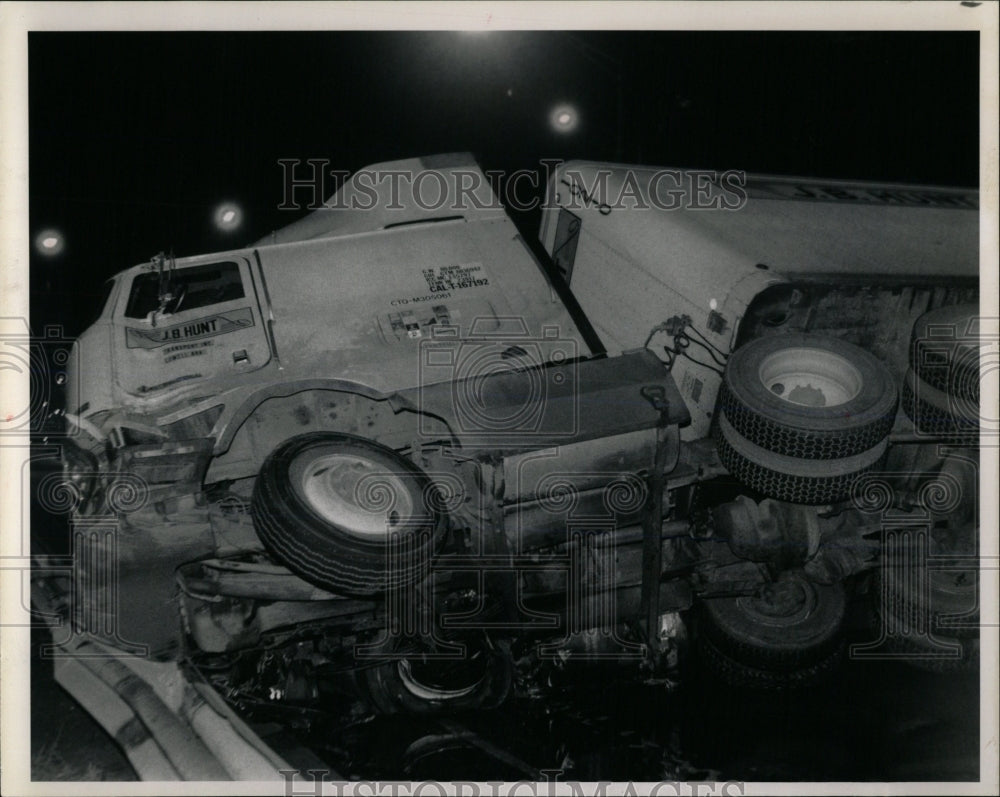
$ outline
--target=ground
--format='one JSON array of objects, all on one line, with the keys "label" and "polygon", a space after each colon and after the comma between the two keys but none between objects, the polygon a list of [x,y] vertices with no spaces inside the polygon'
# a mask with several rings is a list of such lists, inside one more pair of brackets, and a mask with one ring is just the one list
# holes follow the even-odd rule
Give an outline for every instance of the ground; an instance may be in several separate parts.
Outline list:
[{"label": "ground", "polygon": [[[497,710],[457,718],[450,728],[476,732],[538,768],[563,767],[566,779],[591,780],[686,779],[768,781],[925,781],[976,780],[979,766],[979,673],[934,674],[889,661],[849,661],[822,687],[799,692],[763,693],[726,688],[713,677],[696,668],[681,688],[672,692],[615,678],[615,689],[606,689],[610,672],[600,676],[603,686],[595,689],[594,672],[568,676],[558,694],[544,701],[514,700]],[[365,725],[319,742],[315,750],[346,776],[373,778],[522,778],[523,774],[467,745],[448,742],[449,728],[435,720],[403,721],[397,717]],[[109,737],[53,680],[51,663],[35,656],[32,665],[32,771],[36,780],[134,780],[130,765]],[[37,632],[34,650],[44,637]]]}]

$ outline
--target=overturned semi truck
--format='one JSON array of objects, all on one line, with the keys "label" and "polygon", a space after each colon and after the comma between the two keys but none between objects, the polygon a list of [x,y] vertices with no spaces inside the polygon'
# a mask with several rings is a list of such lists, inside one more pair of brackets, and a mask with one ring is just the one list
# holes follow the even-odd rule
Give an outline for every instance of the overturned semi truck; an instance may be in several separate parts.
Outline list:
[{"label": "overturned semi truck", "polygon": [[[564,163],[551,179],[539,242],[525,241],[470,155],[451,154],[373,165],[353,176],[321,209],[244,249],[173,259],[161,255],[114,276],[100,318],[77,339],[68,375],[62,487],[72,493],[73,571],[36,578],[35,601],[56,620],[57,678],[124,746],[140,777],[196,779],[276,777],[285,762],[251,728],[256,718],[446,712],[499,705],[553,663],[579,665],[612,659],[648,678],[704,664],[732,683],[784,690],[821,679],[845,659],[844,618],[850,601],[871,599],[877,630],[868,648],[939,669],[976,666],[979,400],[978,201],[974,191],[752,178],[708,179],[649,167]],[[430,203],[416,193],[429,172],[443,193]]]}]

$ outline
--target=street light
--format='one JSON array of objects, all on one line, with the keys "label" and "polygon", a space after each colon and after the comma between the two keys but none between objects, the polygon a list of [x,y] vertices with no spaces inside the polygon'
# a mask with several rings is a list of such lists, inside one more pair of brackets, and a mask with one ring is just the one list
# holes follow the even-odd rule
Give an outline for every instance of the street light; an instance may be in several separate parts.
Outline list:
[{"label": "street light", "polygon": [[240,226],[242,219],[242,213],[240,207],[234,203],[230,202],[226,202],[217,207],[215,213],[215,223],[218,229],[227,232],[235,230]]},{"label": "street light", "polygon": [[577,111],[573,106],[566,104],[559,104],[551,112],[549,116],[550,125],[554,131],[561,133],[568,133],[573,131],[578,125],[579,119],[579,115]]},{"label": "street light", "polygon": [[41,254],[48,257],[53,257],[61,253],[65,246],[65,241],[62,233],[54,229],[45,229],[38,234],[35,238],[35,246],[37,251]]}]

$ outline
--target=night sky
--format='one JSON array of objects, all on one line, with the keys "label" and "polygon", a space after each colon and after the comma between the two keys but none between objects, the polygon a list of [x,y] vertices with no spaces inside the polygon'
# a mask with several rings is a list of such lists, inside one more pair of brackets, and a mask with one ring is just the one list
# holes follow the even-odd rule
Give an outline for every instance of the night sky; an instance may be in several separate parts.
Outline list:
[{"label": "night sky", "polygon": [[[486,169],[538,169],[541,158],[616,160],[679,167],[972,186],[978,180],[978,33],[866,33],[494,32],[479,34],[453,32],[271,33],[29,33],[31,235],[51,226],[65,234],[65,250],[51,259],[31,254],[32,328],[58,322],[73,336],[87,324],[105,278],[164,249],[181,256],[242,246],[304,214],[279,210],[283,186],[280,158],[326,158],[334,169],[354,170],[370,163],[458,150],[470,150]],[[246,214],[239,230],[224,234],[213,226],[213,209],[224,199],[238,202]],[[560,101],[577,107],[581,122],[571,134],[556,133],[548,125],[549,111]],[[514,218],[525,234],[537,236],[537,213]]]}]

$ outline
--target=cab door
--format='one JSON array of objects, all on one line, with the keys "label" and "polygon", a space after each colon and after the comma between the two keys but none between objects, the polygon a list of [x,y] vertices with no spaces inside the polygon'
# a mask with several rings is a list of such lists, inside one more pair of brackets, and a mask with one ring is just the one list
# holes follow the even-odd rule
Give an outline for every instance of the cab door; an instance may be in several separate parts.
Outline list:
[{"label": "cab door", "polygon": [[258,298],[259,292],[249,259],[241,254],[225,254],[183,260],[166,270],[152,263],[134,273],[119,298],[114,321],[116,344],[116,381],[119,388],[135,396],[151,397],[203,380],[236,375],[261,368],[270,360],[271,352]]}]

